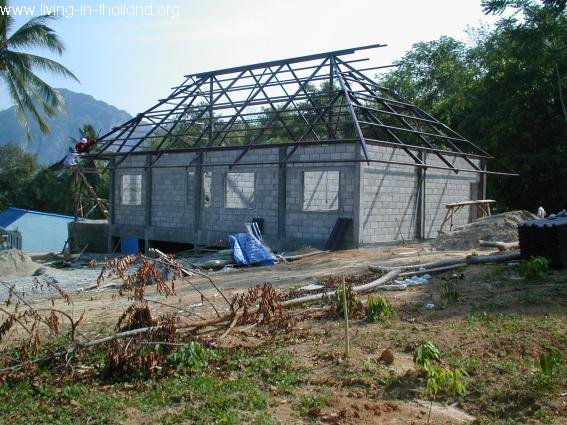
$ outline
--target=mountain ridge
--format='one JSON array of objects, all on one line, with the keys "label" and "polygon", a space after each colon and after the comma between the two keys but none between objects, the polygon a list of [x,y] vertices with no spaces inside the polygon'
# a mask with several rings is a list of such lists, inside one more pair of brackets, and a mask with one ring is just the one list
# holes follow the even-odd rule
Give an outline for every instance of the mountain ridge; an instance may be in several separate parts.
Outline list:
[{"label": "mountain ridge", "polygon": [[45,118],[51,132],[46,134],[41,133],[38,125],[34,122],[30,122],[32,138],[28,140],[25,131],[17,119],[14,107],[0,111],[0,145],[14,143],[27,152],[35,154],[40,164],[48,164],[60,160],[72,145],[70,138],[79,138],[79,128],[86,124],[91,124],[95,129],[102,134],[132,118],[129,113],[103,101],[97,99],[92,95],[76,92],[66,89],[57,89],[62,95],[65,100],[66,107],[64,111],[54,117]]}]

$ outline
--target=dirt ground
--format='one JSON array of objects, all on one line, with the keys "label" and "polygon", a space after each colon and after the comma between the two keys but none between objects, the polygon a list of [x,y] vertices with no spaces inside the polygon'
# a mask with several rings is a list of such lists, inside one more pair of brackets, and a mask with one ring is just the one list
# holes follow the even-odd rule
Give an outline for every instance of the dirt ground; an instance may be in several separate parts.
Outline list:
[{"label": "dirt ground", "polygon": [[[471,251],[454,251],[432,252],[425,243],[402,248],[358,249],[324,253],[292,262],[266,267],[237,268],[226,271],[211,272],[209,275],[228,298],[258,283],[268,283],[279,289],[296,288],[317,282],[326,276],[359,274],[368,272],[368,266],[377,264],[386,265],[413,264],[447,258],[458,258],[468,255]],[[115,278],[105,279],[101,282],[101,288],[96,288],[96,271],[85,270],[86,280],[81,281],[81,288],[93,288],[75,293],[71,292],[74,305],[70,307],[61,299],[40,298],[30,302],[36,308],[48,308],[52,306],[72,313],[77,318],[84,312],[82,324],[87,327],[89,336],[105,334],[112,328],[122,313],[132,303],[128,298],[117,296],[121,281]],[[149,287],[147,297],[155,313],[166,313],[188,311],[207,316],[211,313],[207,303],[202,303],[200,292],[212,301],[220,311],[226,310],[226,306],[219,295],[205,278],[196,275],[190,279],[191,284],[180,279],[176,284],[175,295],[165,299],[155,292],[155,287]],[[66,273],[80,274],[82,270],[73,270]]]},{"label": "dirt ground", "polygon": [[[546,346],[558,347],[567,359],[567,271],[555,271],[544,280],[528,283],[509,266],[468,266],[463,271],[434,275],[429,284],[412,287],[402,292],[383,292],[396,310],[396,317],[385,323],[369,324],[362,320],[353,320],[350,330],[352,350],[348,360],[344,359],[344,337],[342,320],[327,313],[303,322],[290,334],[275,335],[270,343],[293,357],[295,366],[311,371],[299,390],[303,394],[324,395],[328,401],[324,406],[312,408],[300,418],[292,408],[294,400],[282,394],[278,403],[269,407],[269,414],[281,423],[390,424],[426,424],[431,406],[430,424],[489,423],[542,423],[567,424],[566,382],[543,401],[509,384],[534,374],[534,367]],[[257,283],[269,283],[282,290],[320,282],[330,276],[359,275],[368,280],[368,266],[424,263],[444,258],[463,257],[471,251],[432,252],[426,244],[401,248],[365,249],[325,253],[290,263],[212,273],[211,277],[228,298]],[[467,364],[468,396],[447,398],[431,404],[423,379],[418,376],[413,361],[413,351],[425,339],[434,339],[450,363]],[[119,295],[115,287],[85,291],[75,295],[71,307],[57,300],[53,306],[69,312],[76,318],[85,313],[81,326],[84,338],[107,335],[131,301]],[[147,297],[155,314],[176,312],[210,318],[212,311],[193,287],[180,280],[176,285],[176,294],[166,299],[148,290]],[[252,330],[227,337],[226,346],[253,347],[266,344],[266,340],[257,336]],[[206,279],[196,276],[189,281],[221,310],[227,307]],[[448,275],[456,281],[460,300],[445,306],[441,293],[444,280]],[[134,410],[128,413],[129,423],[152,423],[152,419]],[[395,358],[391,365],[385,365],[379,358],[385,348],[393,350]],[[52,307],[51,300],[35,300],[32,305],[38,309]],[[537,416],[538,409],[552,413],[542,419]],[[495,421],[478,421],[479,417],[496,417]],[[104,284],[121,283],[116,280],[105,280]],[[515,418],[512,422],[504,422],[506,417]]]}]

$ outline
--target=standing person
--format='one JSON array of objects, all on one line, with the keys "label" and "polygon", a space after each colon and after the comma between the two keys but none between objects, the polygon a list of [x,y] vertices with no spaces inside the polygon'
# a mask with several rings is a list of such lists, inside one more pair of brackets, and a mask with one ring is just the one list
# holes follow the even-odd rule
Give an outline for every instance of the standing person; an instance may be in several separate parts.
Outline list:
[{"label": "standing person", "polygon": [[542,206],[540,206],[537,211],[537,219],[544,219],[546,216],[546,212]]}]

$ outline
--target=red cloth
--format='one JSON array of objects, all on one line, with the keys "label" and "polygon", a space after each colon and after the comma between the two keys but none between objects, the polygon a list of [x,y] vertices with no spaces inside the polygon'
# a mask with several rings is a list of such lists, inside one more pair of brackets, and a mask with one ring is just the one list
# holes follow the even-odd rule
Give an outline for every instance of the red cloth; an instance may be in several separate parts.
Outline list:
[{"label": "red cloth", "polygon": [[79,153],[87,153],[91,150],[89,149],[97,142],[94,140],[87,140],[83,139],[82,141],[78,142],[75,146],[76,151]]}]

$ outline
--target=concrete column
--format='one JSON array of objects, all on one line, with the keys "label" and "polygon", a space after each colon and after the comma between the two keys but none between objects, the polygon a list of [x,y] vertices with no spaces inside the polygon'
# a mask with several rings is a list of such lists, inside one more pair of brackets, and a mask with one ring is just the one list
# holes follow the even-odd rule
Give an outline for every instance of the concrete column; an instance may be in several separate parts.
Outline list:
[{"label": "concrete column", "polygon": [[[487,175],[488,174],[484,173],[480,175],[479,176],[479,187],[478,196],[482,199],[487,199]],[[481,160],[480,167],[483,171],[487,171],[487,161],[485,160]]]},{"label": "concrete column", "polygon": [[150,246],[149,229],[152,224],[152,218],[151,214],[152,208],[152,169],[153,169],[151,165],[152,161],[152,155],[146,155],[146,162],[144,175],[145,179],[144,207],[145,209],[145,220],[144,239],[145,253],[148,254]]},{"label": "concrete column", "polygon": [[278,155],[279,166],[278,175],[278,199],[277,203],[278,207],[277,220],[277,235],[278,247],[280,250],[286,235],[286,231],[285,227],[286,223],[285,217],[286,215],[287,193],[287,165],[281,161],[287,156],[287,147],[280,147]]},{"label": "concrete column", "polygon": [[114,220],[114,216],[115,208],[114,208],[116,189],[116,182],[114,165],[115,163],[115,158],[111,157],[109,165],[109,171],[110,175],[109,180],[109,196],[108,200],[109,202],[108,206],[109,210],[108,231],[107,252],[111,253],[113,248],[113,232],[112,232]]},{"label": "concrete column", "polygon": [[201,155],[198,159],[196,163],[195,172],[195,176],[194,205],[194,236],[193,243],[196,244],[200,243],[198,236],[201,231],[201,214],[203,206],[203,156]]},{"label": "concrete column", "polygon": [[[425,239],[425,200],[426,178],[426,168],[420,167],[416,167],[417,181],[416,212],[416,239]],[[424,163],[426,155],[423,152],[419,152],[418,156]]]},{"label": "concrete column", "polygon": [[363,213],[361,206],[364,192],[364,170],[366,165],[360,161],[362,158],[362,148],[360,143],[356,143],[355,156],[356,161],[354,164],[354,181],[355,187],[353,187],[354,195],[353,227],[353,247],[360,247],[363,231],[363,220],[361,220],[361,216]]}]

